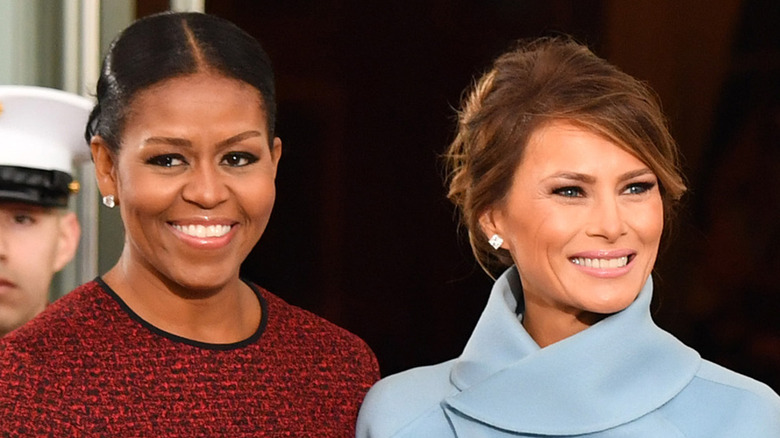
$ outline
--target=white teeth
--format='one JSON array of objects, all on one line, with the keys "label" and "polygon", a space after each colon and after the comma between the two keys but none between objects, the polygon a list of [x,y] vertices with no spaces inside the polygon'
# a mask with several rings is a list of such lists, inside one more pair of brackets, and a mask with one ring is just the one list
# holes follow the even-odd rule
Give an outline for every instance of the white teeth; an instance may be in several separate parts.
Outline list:
[{"label": "white teeth", "polygon": [[228,225],[211,225],[207,226],[201,225],[182,225],[174,224],[173,227],[181,232],[190,236],[202,238],[207,237],[219,237],[223,236],[229,232],[232,226]]},{"label": "white teeth", "polygon": [[611,268],[616,268],[626,266],[628,262],[628,256],[623,256],[623,257],[608,259],[600,259],[582,258],[582,257],[570,259],[573,263],[579,265],[587,267],[591,267],[600,269]]}]

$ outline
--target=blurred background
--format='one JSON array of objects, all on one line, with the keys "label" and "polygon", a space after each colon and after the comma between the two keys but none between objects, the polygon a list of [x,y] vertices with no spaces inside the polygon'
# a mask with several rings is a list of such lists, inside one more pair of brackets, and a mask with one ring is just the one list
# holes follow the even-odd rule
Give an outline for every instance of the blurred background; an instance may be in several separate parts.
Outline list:
[{"label": "blurred background", "polygon": [[[266,233],[242,267],[242,274],[289,301],[343,326],[365,339],[378,357],[384,375],[458,356],[483,308],[492,283],[474,261],[454,210],[446,199],[441,156],[453,135],[455,112],[464,89],[490,65],[491,60],[521,38],[565,33],[572,35],[633,76],[648,82],[659,94],[684,157],[690,191],[654,274],[657,286],[653,306],[656,322],[711,360],[780,388],[780,157],[780,2],[763,0],[411,0],[379,2],[362,0],[224,0],[212,1],[119,0],[100,2],[100,54],[116,33],[134,18],[173,8],[193,8],[227,18],[258,38],[272,58],[276,69],[279,114],[277,132],[285,145],[277,182],[277,203]],[[40,5],[32,17],[37,49],[52,61],[35,66],[36,77],[7,75],[1,80],[67,88],[57,70],[64,57],[52,9],[55,1],[0,0],[0,15],[22,3]],[[116,217],[99,210],[96,271],[103,272],[114,263],[123,238]],[[18,42],[19,35],[0,35],[0,74]],[[63,278],[61,289],[67,290],[84,273]],[[90,93],[89,75],[82,71],[83,93]],[[62,11],[78,0],[62,0]]]}]

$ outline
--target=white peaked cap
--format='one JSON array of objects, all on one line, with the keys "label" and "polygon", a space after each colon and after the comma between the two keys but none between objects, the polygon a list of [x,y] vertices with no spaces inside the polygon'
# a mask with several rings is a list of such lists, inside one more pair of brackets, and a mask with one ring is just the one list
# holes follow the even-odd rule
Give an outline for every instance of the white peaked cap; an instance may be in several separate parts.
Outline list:
[{"label": "white peaked cap", "polygon": [[55,89],[31,86],[0,86],[0,166],[14,166],[45,170],[56,170],[70,174],[74,164],[89,159],[90,151],[84,136],[87,120],[94,105],[91,100],[78,95]]}]

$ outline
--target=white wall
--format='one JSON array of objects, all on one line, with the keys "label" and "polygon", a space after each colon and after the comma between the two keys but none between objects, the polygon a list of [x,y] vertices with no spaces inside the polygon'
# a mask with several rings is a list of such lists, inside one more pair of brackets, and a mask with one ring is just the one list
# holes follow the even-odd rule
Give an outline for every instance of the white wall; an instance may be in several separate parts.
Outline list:
[{"label": "white wall", "polygon": [[[84,68],[97,69],[96,65],[84,62],[85,57],[101,59],[112,39],[135,18],[135,0],[0,0],[0,84],[33,85],[46,86],[89,95],[94,89],[97,71],[84,72]],[[89,280],[96,274],[105,272],[116,261],[124,239],[120,220],[117,212],[97,208],[98,202],[91,165],[86,165],[76,177],[82,182],[82,192],[72,203],[72,208],[79,213],[84,235],[77,259],[58,275],[52,288],[52,298],[57,298],[82,282]],[[82,37],[87,29],[82,12],[99,9],[99,42],[91,51],[97,49],[100,53],[87,53]],[[83,244],[91,242],[93,250],[84,249]]]}]

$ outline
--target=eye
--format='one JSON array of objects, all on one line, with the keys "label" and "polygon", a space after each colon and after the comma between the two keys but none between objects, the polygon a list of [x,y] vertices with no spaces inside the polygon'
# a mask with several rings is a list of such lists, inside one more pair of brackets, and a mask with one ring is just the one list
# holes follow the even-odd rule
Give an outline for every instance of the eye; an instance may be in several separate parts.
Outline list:
[{"label": "eye", "polygon": [[552,193],[559,196],[572,198],[579,197],[584,197],[584,192],[581,187],[573,186],[565,186],[567,187],[562,187],[554,189]]},{"label": "eye", "polygon": [[224,164],[231,167],[240,167],[248,165],[256,162],[259,160],[258,157],[253,154],[245,152],[232,152],[223,156],[221,164]]},{"label": "eye", "polygon": [[186,163],[184,159],[181,155],[177,154],[165,154],[161,155],[155,156],[146,160],[147,164],[164,167],[173,167],[182,165]]},{"label": "eye", "polygon": [[656,182],[639,182],[633,183],[628,185],[623,193],[635,195],[645,193],[651,190],[656,186]]},{"label": "eye", "polygon": [[34,224],[35,220],[34,216],[28,213],[17,213],[13,215],[13,221],[15,224],[26,225]]}]

